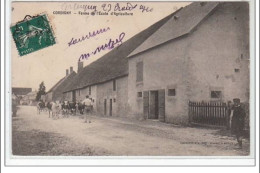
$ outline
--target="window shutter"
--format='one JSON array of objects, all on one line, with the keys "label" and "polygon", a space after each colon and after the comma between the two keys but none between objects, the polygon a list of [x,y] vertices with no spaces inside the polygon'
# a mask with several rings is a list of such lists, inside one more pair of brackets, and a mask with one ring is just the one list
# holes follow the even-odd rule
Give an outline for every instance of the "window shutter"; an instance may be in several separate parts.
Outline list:
[{"label": "window shutter", "polygon": [[143,109],[144,119],[147,119],[149,114],[149,91],[144,91],[143,94]]},{"label": "window shutter", "polygon": [[143,62],[138,62],[136,65],[136,73],[137,77],[136,75],[136,81],[139,82],[143,81]]},{"label": "window shutter", "polygon": [[158,94],[159,100],[159,121],[164,122],[165,122],[165,90],[159,90]]}]

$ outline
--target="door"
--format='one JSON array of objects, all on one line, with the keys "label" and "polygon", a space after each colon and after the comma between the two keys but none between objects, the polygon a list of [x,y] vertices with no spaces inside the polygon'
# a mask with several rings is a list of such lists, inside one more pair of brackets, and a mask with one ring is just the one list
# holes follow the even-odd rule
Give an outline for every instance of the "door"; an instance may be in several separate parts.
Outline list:
[{"label": "door", "polygon": [[76,91],[74,89],[72,92],[72,101],[75,102],[76,102]]},{"label": "door", "polygon": [[149,91],[144,91],[143,94],[143,109],[144,119],[147,119],[149,115]]},{"label": "door", "polygon": [[112,115],[112,99],[110,99],[109,114],[111,117]]},{"label": "door", "polygon": [[106,99],[104,99],[104,115],[108,114],[106,113],[107,111],[106,112],[107,104],[106,106],[107,102],[106,104]]},{"label": "door", "polygon": [[158,119],[159,115],[159,106],[158,91],[150,91],[150,95],[149,106],[149,119]]},{"label": "door", "polygon": [[165,122],[165,90],[159,90],[158,92],[159,110],[159,121]]}]

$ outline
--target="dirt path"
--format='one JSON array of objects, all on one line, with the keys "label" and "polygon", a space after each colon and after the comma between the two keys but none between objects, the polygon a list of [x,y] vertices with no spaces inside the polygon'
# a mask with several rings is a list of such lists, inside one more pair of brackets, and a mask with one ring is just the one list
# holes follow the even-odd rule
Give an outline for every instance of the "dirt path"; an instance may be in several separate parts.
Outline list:
[{"label": "dirt path", "polygon": [[140,121],[118,118],[108,118],[92,116],[91,123],[83,123],[83,119],[78,116],[73,116],[56,120],[49,118],[47,113],[36,114],[36,107],[24,106],[18,110],[17,117],[13,117],[13,154],[20,155],[89,155],[138,156],[186,156],[184,155],[193,156],[218,156],[249,155],[249,141],[244,139],[244,148],[241,150],[234,149],[235,142],[234,137],[227,135],[221,135],[220,130],[212,129],[194,128],[177,126],[148,120],[144,121]]}]

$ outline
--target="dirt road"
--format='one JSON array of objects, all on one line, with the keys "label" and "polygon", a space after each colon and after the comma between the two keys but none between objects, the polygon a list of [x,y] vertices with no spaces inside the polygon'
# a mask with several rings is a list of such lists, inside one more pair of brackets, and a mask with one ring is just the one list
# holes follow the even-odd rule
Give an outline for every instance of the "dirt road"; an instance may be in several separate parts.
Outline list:
[{"label": "dirt road", "polygon": [[105,156],[109,155],[116,156],[226,156],[249,155],[249,140],[243,139],[244,145],[243,149],[235,149],[236,140],[228,132],[215,129],[195,128],[178,126],[149,120],[141,121],[110,117],[110,118],[91,116],[91,123],[84,123],[84,120],[78,116],[72,116],[55,120],[48,118],[48,114],[44,112],[39,115],[36,112],[36,107],[28,106],[21,106],[17,112],[17,116],[12,118],[12,149],[14,155],[60,155],[83,156],[90,156],[97,155]]}]

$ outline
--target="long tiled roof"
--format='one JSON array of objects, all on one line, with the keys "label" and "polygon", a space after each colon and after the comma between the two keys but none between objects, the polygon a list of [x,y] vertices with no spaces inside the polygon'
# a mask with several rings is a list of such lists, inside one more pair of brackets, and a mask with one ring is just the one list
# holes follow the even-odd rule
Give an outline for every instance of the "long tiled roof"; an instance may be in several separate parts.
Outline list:
[{"label": "long tiled roof", "polygon": [[12,87],[12,93],[14,93],[16,95],[25,95],[31,92],[32,90],[32,88],[24,88],[16,87]]},{"label": "long tiled roof", "polygon": [[64,77],[58,81],[52,88],[47,91],[47,93],[49,93],[55,90],[65,79],[65,77]]},{"label": "long tiled roof", "polygon": [[128,60],[127,56],[142,43],[160,27],[172,17],[173,13],[154,24],[138,34],[128,40],[118,47],[114,49],[94,62],[85,67],[82,71],[75,76],[70,85],[63,90],[65,92],[73,90],[100,83],[105,82],[112,79],[128,75]]},{"label": "long tiled roof", "polygon": [[72,71],[74,72],[72,72],[68,75],[59,80],[47,93],[49,93],[55,91],[60,91],[62,93],[63,90],[71,83],[73,78],[75,77],[76,73],[77,72]]},{"label": "long tiled roof", "polygon": [[65,89],[71,84],[73,80],[76,75],[76,74],[74,71],[67,76],[65,78],[60,85],[57,86],[55,90],[57,91],[55,92],[53,92],[53,98],[54,100],[58,100],[62,99],[63,95],[63,93],[64,89]]},{"label": "long tiled roof", "polygon": [[127,57],[131,57],[142,52],[167,42],[171,40],[175,39],[190,33],[208,16],[209,16],[212,11],[216,8],[219,3],[220,2],[195,2],[185,7],[179,11],[174,15],[163,25],[147,39],[136,49]]}]

